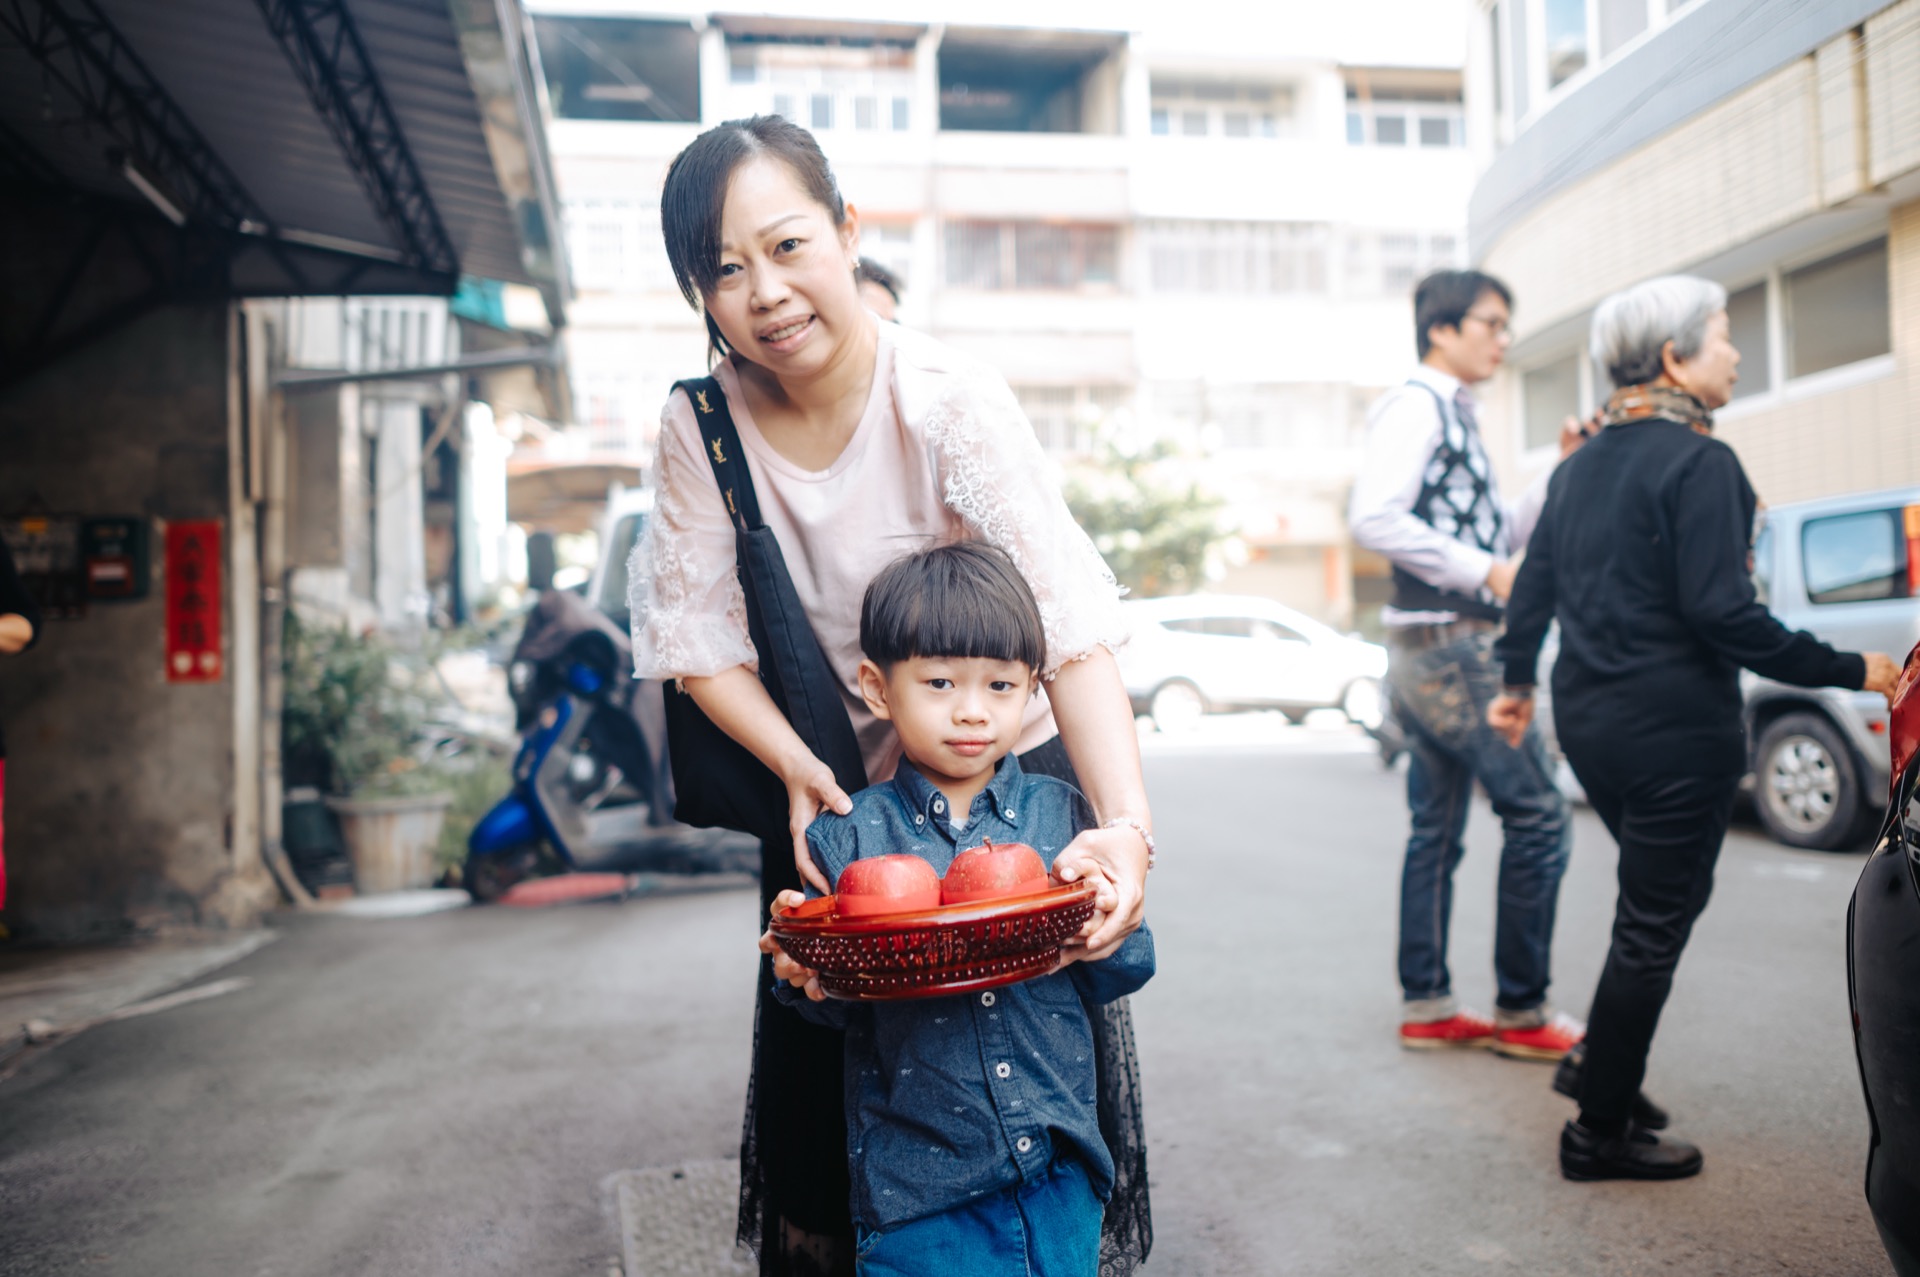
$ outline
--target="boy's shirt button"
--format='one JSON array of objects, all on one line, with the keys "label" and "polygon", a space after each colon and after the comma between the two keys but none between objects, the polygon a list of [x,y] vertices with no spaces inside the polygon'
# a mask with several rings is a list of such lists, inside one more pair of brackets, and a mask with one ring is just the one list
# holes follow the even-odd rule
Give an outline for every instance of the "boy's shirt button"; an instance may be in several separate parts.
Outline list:
[{"label": "boy's shirt button", "polygon": [[945,812],[945,805],[943,800],[937,799],[932,803],[933,811],[937,814]]},{"label": "boy's shirt button", "polygon": [[1005,1062],[1000,1062],[995,1065],[995,1073],[998,1078],[1005,1079],[1009,1078],[1011,1073],[1011,1068],[1009,1064]]},{"label": "boy's shirt button", "polygon": [[995,993],[991,991],[981,993],[981,1004],[986,1007],[992,1007],[997,1002],[997,997]]},{"label": "boy's shirt button", "polygon": [[1024,1154],[1031,1150],[1033,1141],[1028,1137],[1022,1136],[1015,1142],[1015,1147],[1018,1152]]}]

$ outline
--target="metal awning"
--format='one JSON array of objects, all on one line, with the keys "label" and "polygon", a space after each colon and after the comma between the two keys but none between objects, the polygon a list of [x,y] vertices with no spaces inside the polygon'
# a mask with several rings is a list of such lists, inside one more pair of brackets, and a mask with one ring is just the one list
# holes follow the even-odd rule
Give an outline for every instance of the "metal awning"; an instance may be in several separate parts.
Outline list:
[{"label": "metal awning", "polygon": [[43,268],[9,267],[14,315],[0,321],[0,380],[9,380],[151,304],[210,297],[452,293],[462,273],[539,287],[555,327],[564,322],[566,268],[522,12],[515,0],[0,0],[0,184],[8,190],[0,230],[27,235]]},{"label": "metal awning", "polygon": [[637,461],[609,458],[564,462],[509,462],[507,483],[508,519],[527,528],[559,533],[582,532],[596,527],[613,484],[636,488],[642,479],[642,468]]}]

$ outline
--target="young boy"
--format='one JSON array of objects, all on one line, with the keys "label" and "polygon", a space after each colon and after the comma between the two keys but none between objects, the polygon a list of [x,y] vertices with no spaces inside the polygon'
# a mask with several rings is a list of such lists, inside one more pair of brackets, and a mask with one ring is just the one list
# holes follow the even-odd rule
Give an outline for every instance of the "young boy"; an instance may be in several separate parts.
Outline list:
[{"label": "young boy", "polygon": [[[1015,1273],[1049,1277],[1092,1277],[1098,1268],[1103,1207],[1114,1183],[1111,1157],[1098,1127],[1093,1035],[1085,1005],[1109,1002],[1141,987],[1155,970],[1152,940],[1144,925],[1103,961],[1074,961],[1046,976],[976,994],[876,1004],[825,1002],[813,975],[784,959],[778,995],[821,1023],[845,1028],[849,1162],[860,1277],[967,1277]],[[919,553],[892,564],[871,582],[862,605],[860,690],[875,715],[894,724],[905,755],[894,778],[855,795],[850,815],[821,815],[806,832],[814,860],[830,883],[854,859],[906,852],[920,855],[943,874],[956,853],[988,840],[1031,844],[1049,862],[1093,819],[1084,797],[1060,779],[1024,775],[1012,751],[1045,658],[1042,621],[1032,593],[1003,552],[965,541]],[[799,893],[784,893],[776,908],[798,903]]]}]

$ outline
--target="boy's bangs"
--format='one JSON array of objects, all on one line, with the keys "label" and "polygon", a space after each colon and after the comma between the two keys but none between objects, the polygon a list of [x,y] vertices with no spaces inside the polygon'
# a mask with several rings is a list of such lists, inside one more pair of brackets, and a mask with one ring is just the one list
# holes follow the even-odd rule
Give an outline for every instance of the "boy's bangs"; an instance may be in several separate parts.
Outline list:
[{"label": "boy's bangs", "polygon": [[926,556],[910,566],[901,563],[874,580],[867,602],[862,646],[868,656],[883,665],[917,657],[979,658],[1017,662],[1038,669],[1045,667],[1045,634],[1031,593],[1008,563],[1003,567],[977,552]]}]

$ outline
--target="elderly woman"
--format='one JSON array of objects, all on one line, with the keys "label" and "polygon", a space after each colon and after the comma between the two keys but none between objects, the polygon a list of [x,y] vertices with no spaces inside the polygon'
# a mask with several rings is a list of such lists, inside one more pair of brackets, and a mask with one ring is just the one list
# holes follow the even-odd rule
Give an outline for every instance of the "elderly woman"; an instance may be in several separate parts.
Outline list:
[{"label": "elderly woman", "polygon": [[1737,671],[1743,666],[1782,683],[1891,691],[1898,669],[1887,655],[1839,653],[1810,635],[1786,629],[1757,600],[1748,565],[1757,499],[1732,448],[1712,437],[1712,412],[1729,401],[1740,357],[1729,338],[1725,290],[1707,279],[1669,277],[1651,280],[1603,301],[1593,320],[1591,354],[1618,387],[1601,414],[1601,432],[1558,468],[1511,596],[1506,634],[1495,647],[1507,687],[1489,709],[1489,724],[1517,742],[1531,716],[1538,650],[1551,620],[1561,624],[1561,652],[1552,674],[1556,724],[1565,754],[1619,848],[1617,909],[1610,950],[1593,1001],[1582,1063],[1571,1081],[1581,1111],[1560,1136],[1560,1167],[1568,1179],[1679,1179],[1701,1170],[1699,1148],[1650,1133],[1666,1116],[1639,1095],[1650,1044],[1682,949],[1706,901],[1740,777],[1748,766]]}]

